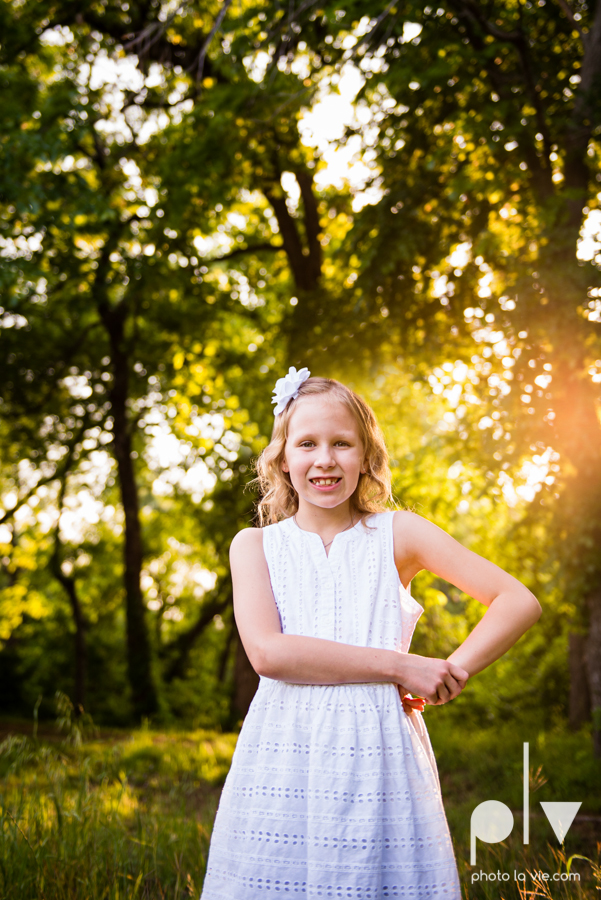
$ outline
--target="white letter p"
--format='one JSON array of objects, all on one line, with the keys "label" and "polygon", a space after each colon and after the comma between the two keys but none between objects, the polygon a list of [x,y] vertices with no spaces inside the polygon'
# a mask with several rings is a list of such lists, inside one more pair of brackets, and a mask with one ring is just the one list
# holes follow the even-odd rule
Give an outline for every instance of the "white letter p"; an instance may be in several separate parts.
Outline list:
[{"label": "white letter p", "polygon": [[480,804],[474,809],[471,817],[470,836],[470,865],[476,865],[476,838],[478,837],[486,843],[497,843],[508,837],[512,830],[514,822],[512,811],[501,801],[489,800]]}]

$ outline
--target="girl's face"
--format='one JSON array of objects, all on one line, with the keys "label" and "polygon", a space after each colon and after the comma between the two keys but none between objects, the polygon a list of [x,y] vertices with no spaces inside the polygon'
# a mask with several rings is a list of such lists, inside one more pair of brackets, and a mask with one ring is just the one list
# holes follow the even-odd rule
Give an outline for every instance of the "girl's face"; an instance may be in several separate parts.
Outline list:
[{"label": "girl's face", "polygon": [[364,450],[355,418],[343,403],[326,395],[314,395],[301,398],[290,418],[282,470],[289,473],[292,484],[299,496],[299,509],[306,503],[326,509],[334,508],[348,501],[356,489],[360,475],[365,469],[363,464]]}]

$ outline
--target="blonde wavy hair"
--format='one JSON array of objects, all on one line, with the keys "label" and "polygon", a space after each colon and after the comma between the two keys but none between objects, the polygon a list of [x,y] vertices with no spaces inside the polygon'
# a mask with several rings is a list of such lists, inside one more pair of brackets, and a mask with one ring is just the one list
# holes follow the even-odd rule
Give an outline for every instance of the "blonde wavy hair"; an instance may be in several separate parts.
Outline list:
[{"label": "blonde wavy hair", "polygon": [[362,398],[340,382],[329,378],[311,377],[302,384],[296,399],[291,399],[282,413],[276,416],[270,442],[255,462],[257,474],[255,482],[259,486],[261,497],[256,508],[260,527],[291,517],[298,511],[298,495],[291,482],[289,474],[282,470],[290,418],[299,400],[304,397],[316,395],[328,395],[344,404],[352,414],[357,424],[364,451],[363,463],[366,473],[361,475],[356,489],[350,499],[351,511],[361,517],[384,510],[391,497],[391,474],[389,466],[389,457],[383,434],[370,407]]}]

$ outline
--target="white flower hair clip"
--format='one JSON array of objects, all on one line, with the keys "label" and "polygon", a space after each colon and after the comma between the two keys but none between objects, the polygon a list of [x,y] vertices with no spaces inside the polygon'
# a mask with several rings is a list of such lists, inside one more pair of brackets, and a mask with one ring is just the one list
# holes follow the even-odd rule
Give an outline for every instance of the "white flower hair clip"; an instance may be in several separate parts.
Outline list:
[{"label": "white flower hair clip", "polygon": [[297,371],[295,367],[291,366],[288,372],[284,377],[277,380],[273,393],[274,395],[271,402],[276,404],[274,411],[274,417],[283,412],[290,399],[294,399],[298,396],[299,390],[302,385],[310,376],[310,371],[305,367]]}]

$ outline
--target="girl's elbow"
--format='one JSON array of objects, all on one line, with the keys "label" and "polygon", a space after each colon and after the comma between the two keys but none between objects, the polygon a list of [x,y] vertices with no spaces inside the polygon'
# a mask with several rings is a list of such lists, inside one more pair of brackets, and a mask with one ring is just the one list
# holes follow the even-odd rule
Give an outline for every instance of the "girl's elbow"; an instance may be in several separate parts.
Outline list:
[{"label": "girl's elbow", "polygon": [[254,670],[258,676],[268,678],[274,678],[273,672],[268,660],[261,656],[256,663],[252,664]]},{"label": "girl's elbow", "polygon": [[264,654],[262,653],[260,648],[255,647],[251,649],[246,649],[246,653],[249,661],[253,669],[258,676],[262,676],[266,675]]},{"label": "girl's elbow", "polygon": [[540,618],[542,614],[542,607],[540,603],[536,597],[529,591],[529,596],[531,611],[532,625],[534,625]]},{"label": "girl's elbow", "polygon": [[259,643],[248,649],[247,654],[250,663],[256,674],[261,677],[274,678],[274,664],[273,655],[270,651],[269,647],[262,643]]}]

